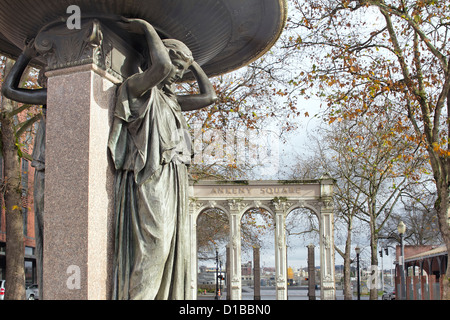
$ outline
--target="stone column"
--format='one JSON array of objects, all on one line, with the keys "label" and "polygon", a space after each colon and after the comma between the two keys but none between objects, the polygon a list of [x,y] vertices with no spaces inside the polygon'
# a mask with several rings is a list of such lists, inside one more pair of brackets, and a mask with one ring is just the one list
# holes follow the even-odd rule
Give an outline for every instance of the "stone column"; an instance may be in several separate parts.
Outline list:
[{"label": "stone column", "polygon": [[334,180],[327,175],[326,175],[321,178],[321,201],[319,221],[320,243],[321,279],[320,277],[321,293],[321,300],[335,300],[336,297],[335,292],[335,282],[334,235],[334,229],[332,196]]},{"label": "stone column", "polygon": [[276,201],[278,202],[273,202],[275,209],[275,270],[276,274],[275,278],[276,284],[276,300],[287,300],[287,257],[285,227],[285,203],[281,201]]},{"label": "stone column", "polygon": [[198,252],[197,247],[197,219],[199,212],[200,208],[202,207],[202,203],[199,203],[191,200],[189,208],[189,221],[190,243],[190,251],[191,271],[190,269],[191,275],[191,280],[190,278],[191,286],[191,296],[193,300],[196,300],[198,294],[197,290],[198,272],[198,260],[197,256]]},{"label": "stone column", "polygon": [[315,291],[315,251],[314,253],[315,245],[311,244],[307,246],[308,250],[308,294],[309,300],[316,300]]},{"label": "stone column", "polygon": [[44,264],[43,268],[44,286],[43,299],[65,299],[107,299],[111,298],[112,282],[112,260],[114,247],[113,204],[114,173],[108,156],[107,145],[115,100],[116,85],[121,82],[132,60],[122,58],[132,56],[132,50],[128,51],[125,42],[106,29],[97,21],[88,21],[83,24],[81,30],[68,30],[64,24],[55,26],[40,33],[35,40],[37,50],[47,59],[48,65],[46,74],[48,78],[45,198],[44,231]]},{"label": "stone column", "polygon": [[230,244],[227,244],[226,249],[226,276],[225,280],[226,284],[226,289],[227,295],[226,300],[230,300],[231,298],[231,286],[230,279],[231,275],[230,256]]},{"label": "stone column", "polygon": [[256,245],[256,246],[253,247],[253,260],[254,268],[253,272],[254,276],[254,300],[261,300],[261,280],[260,259],[260,247]]},{"label": "stone column", "polygon": [[230,278],[229,282],[230,286],[230,300],[242,300],[241,283],[241,216],[241,203],[236,200],[230,200],[228,203],[230,210],[230,264]]}]

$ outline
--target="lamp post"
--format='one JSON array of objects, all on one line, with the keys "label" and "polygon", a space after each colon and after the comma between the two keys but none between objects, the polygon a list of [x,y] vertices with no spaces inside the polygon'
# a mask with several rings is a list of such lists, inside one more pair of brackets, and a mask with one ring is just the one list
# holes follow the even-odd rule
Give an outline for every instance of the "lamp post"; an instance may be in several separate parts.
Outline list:
[{"label": "lamp post", "polygon": [[219,263],[219,273],[218,277],[219,281],[219,292],[218,296],[219,300],[222,299],[222,281],[224,279],[222,271],[222,261],[220,258]]},{"label": "lamp post", "polygon": [[406,225],[402,222],[404,221],[400,221],[397,228],[398,232],[400,236],[401,254],[401,255],[399,259],[399,264],[401,279],[401,298],[402,300],[406,300],[406,287],[405,274],[404,253],[404,241],[403,241],[405,230],[406,232]]},{"label": "lamp post", "polygon": [[360,300],[360,260],[359,262],[360,256],[360,248],[357,246],[355,249],[357,261],[357,300]]},{"label": "lamp post", "polygon": [[384,274],[383,276],[384,272],[383,259],[383,248],[381,248],[379,252],[381,259],[381,281],[382,291],[384,291]]},{"label": "lamp post", "polygon": [[215,247],[216,251],[216,282],[215,299],[216,300],[220,299],[219,298],[219,294],[218,296],[219,290],[219,286],[218,282],[219,274],[218,276],[219,264],[218,253],[218,249],[219,248]]}]

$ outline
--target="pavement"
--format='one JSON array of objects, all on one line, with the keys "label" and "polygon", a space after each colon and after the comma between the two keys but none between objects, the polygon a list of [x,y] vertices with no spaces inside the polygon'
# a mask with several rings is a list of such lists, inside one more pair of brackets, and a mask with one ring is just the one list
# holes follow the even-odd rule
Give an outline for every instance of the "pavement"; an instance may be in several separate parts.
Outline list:
[{"label": "pavement", "polygon": [[[309,300],[308,294],[308,290],[305,288],[296,288],[294,289],[288,289],[288,300]],[[261,300],[276,300],[276,289],[265,289],[261,288]],[[252,288],[248,287],[243,287],[242,292],[242,300],[254,300],[254,292]],[[215,293],[208,293],[206,294],[201,294],[197,296],[197,300],[215,300]],[[336,300],[344,300],[343,291],[341,290],[336,290]],[[320,290],[316,290],[315,297],[316,295],[316,300],[320,300]],[[360,300],[369,300],[369,295],[361,295]],[[224,290],[223,294],[220,300],[226,300],[226,291]],[[357,300],[356,294],[353,295],[353,300]]]}]

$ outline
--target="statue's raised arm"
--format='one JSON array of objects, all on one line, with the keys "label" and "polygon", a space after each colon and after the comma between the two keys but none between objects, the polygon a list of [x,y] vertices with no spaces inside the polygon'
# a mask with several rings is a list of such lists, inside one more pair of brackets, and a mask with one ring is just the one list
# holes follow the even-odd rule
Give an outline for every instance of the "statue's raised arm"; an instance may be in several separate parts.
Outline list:
[{"label": "statue's raised arm", "polygon": [[176,82],[182,79],[185,73],[188,69],[192,71],[199,85],[199,94],[177,96],[178,101],[183,111],[189,111],[199,109],[205,107],[214,103],[217,99],[214,89],[209,79],[203,70],[195,61],[189,48],[180,41],[173,39],[168,39],[162,40],[152,25],[146,21],[141,19],[129,19],[123,18],[121,23],[122,27],[132,33],[144,35],[147,42],[149,55],[148,68],[142,73],[133,75],[129,80],[129,86],[130,94],[136,97],[139,97],[150,89],[155,86],[171,88],[170,87]]},{"label": "statue's raised arm", "polygon": [[193,73],[199,85],[200,93],[191,95],[178,95],[177,98],[180,105],[183,111],[188,111],[200,109],[210,105],[217,101],[217,96],[213,86],[208,77],[200,66],[194,61],[189,68]]},{"label": "statue's raised arm", "polygon": [[141,96],[150,89],[160,84],[168,75],[172,66],[169,54],[161,39],[152,25],[146,21],[141,19],[129,19],[123,18],[121,23],[122,27],[132,33],[145,35],[144,36],[147,42],[149,55],[148,68],[144,72],[133,75],[128,79],[129,85],[129,93],[136,98]]},{"label": "statue's raised arm", "polygon": [[[29,89],[19,88],[20,82],[24,72],[31,60],[37,56],[37,52],[34,45],[34,40],[27,43],[24,50],[17,60],[4,82],[2,86],[2,94],[7,98],[11,100],[33,105],[45,105],[47,102],[47,88],[37,89]],[[41,83],[42,87],[45,84]]]}]

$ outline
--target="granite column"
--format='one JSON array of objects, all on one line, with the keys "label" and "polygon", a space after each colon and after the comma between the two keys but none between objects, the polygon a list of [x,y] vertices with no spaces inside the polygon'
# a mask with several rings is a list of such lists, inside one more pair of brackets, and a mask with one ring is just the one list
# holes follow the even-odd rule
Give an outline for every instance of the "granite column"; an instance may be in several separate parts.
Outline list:
[{"label": "granite column", "polygon": [[115,102],[116,87],[133,69],[133,65],[140,61],[137,54],[122,40],[96,20],[85,21],[79,30],[68,30],[64,24],[56,25],[40,33],[35,40],[36,48],[47,61],[46,75],[48,79],[47,110],[45,201],[44,226],[43,299],[81,300],[90,299],[107,299],[111,298],[112,282],[112,262],[114,247],[113,205],[114,171],[108,155],[107,145]]}]

